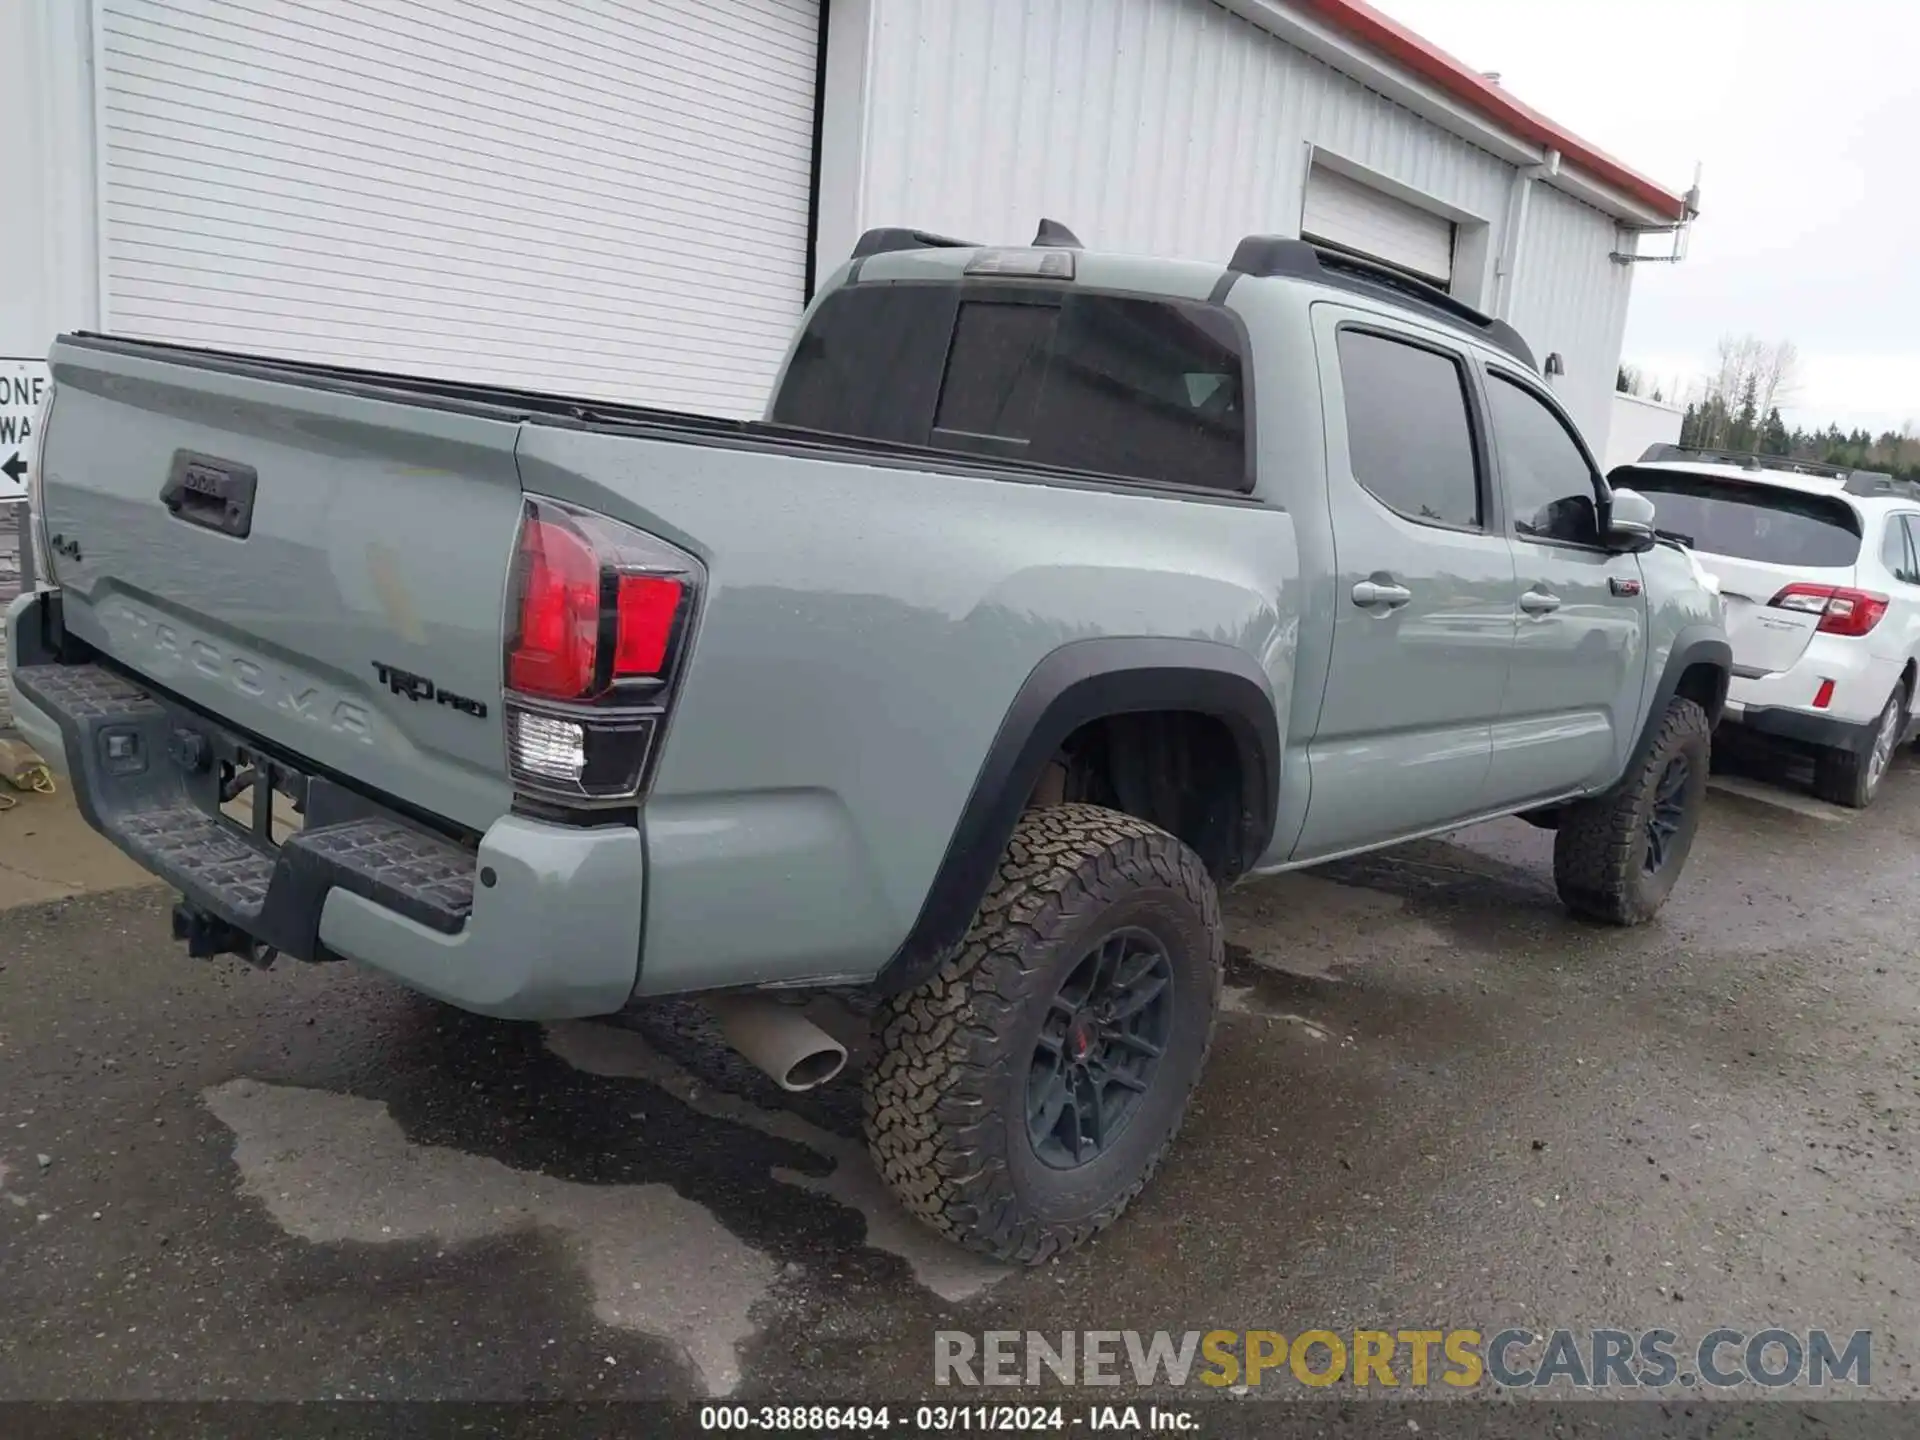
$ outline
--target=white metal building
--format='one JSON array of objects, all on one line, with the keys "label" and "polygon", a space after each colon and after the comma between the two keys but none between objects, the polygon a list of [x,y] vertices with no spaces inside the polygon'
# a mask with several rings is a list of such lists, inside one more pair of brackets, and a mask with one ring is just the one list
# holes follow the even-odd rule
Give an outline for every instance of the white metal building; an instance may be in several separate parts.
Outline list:
[{"label": "white metal building", "polygon": [[0,172],[10,220],[1,230],[0,356],[42,356],[56,330],[82,328],[735,414],[756,413],[813,280],[842,261],[863,227],[898,223],[998,243],[1026,241],[1043,214],[1066,222],[1089,246],[1224,260],[1246,233],[1304,234],[1388,259],[1515,323],[1543,358],[1573,413],[1603,447],[1633,269],[1611,257],[1681,218],[1683,204],[1354,0],[11,0],[0,8]]},{"label": "white metal building", "polygon": [[1636,461],[1654,444],[1679,444],[1685,412],[1681,407],[1617,391],[1610,399],[1610,420],[1603,451],[1597,452],[1605,469]]}]

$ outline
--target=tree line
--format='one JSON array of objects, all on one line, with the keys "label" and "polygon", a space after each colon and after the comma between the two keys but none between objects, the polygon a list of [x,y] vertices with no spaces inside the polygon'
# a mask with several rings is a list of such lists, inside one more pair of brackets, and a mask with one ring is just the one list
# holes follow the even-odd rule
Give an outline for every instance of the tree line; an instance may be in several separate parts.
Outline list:
[{"label": "tree line", "polygon": [[[1786,425],[1780,410],[1797,388],[1798,354],[1790,340],[1770,344],[1751,336],[1723,338],[1718,347],[1715,369],[1695,386],[1684,413],[1679,442],[1684,447],[1759,454],[1850,468],[1877,470],[1920,482],[1920,435],[1912,421],[1877,435],[1862,427],[1847,432],[1834,424],[1812,429]],[[1662,401],[1662,391],[1633,366],[1621,366],[1617,388],[1627,393]]]}]

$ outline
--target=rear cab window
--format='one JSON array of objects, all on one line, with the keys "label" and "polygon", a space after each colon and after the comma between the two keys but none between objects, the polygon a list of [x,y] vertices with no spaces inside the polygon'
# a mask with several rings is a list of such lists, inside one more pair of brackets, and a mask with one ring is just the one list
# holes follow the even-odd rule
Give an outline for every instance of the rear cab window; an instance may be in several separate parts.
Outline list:
[{"label": "rear cab window", "polygon": [[1859,557],[1863,529],[1858,513],[1841,498],[1791,488],[1681,471],[1635,468],[1618,476],[1620,483],[1643,494],[1654,503],[1656,529],[1703,553],[1752,562],[1817,569],[1854,567]]},{"label": "rear cab window", "polygon": [[1247,355],[1243,332],[1228,310],[1205,302],[1135,296],[1045,284],[895,282],[849,286],[823,300],[798,343],[771,412],[774,423],[858,438],[922,446],[958,454],[982,455],[1136,481],[1241,493],[1252,489]]}]

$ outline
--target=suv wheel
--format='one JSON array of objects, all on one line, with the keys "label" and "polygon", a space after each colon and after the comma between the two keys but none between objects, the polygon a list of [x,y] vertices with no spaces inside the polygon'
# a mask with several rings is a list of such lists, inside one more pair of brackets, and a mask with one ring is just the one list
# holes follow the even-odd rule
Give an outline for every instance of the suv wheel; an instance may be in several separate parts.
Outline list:
[{"label": "suv wheel", "polygon": [[1611,924],[1634,925],[1651,918],[1661,908],[1684,867],[1702,812],[1710,762],[1710,723],[1703,709],[1688,699],[1671,700],[1650,749],[1637,766],[1612,792],[1565,807],[1555,841],[1554,864],[1556,887],[1563,903],[1574,913]]},{"label": "suv wheel", "polygon": [[1210,1046],[1222,979],[1223,945],[1216,887],[1196,855],[1175,837],[1135,817],[1089,805],[1063,804],[1030,811],[1021,819],[962,946],[923,984],[886,1001],[876,1018],[877,1052],[865,1082],[866,1131],[877,1168],[908,1209],[966,1247],[998,1259],[1034,1264],[1080,1243],[1116,1219],[1151,1176],[1176,1132]]},{"label": "suv wheel", "polygon": [[1814,788],[1820,798],[1849,808],[1862,809],[1872,802],[1890,765],[1905,725],[1908,699],[1904,680],[1896,686],[1874,726],[1873,737],[1864,750],[1822,750],[1816,758]]}]

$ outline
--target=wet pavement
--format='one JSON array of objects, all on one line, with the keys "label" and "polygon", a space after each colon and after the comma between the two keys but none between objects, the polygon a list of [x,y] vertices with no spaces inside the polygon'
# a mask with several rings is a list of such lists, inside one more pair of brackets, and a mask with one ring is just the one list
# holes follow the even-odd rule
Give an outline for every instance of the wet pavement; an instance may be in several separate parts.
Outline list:
[{"label": "wet pavement", "polygon": [[1686,877],[1658,922],[1627,933],[1566,919],[1550,891],[1550,836],[1513,821],[1238,890],[1232,897],[1228,1011],[1188,1124],[1158,1178],[1120,1224],[1083,1251],[1029,1272],[986,1265],[945,1245],[902,1215],[876,1183],[859,1142],[857,1081],[787,1098],[715,1044],[697,1010],[669,1006],[628,1026],[499,1024],[453,1012],[351,968],[190,963],[167,939],[167,896],[151,887],[82,895],[0,912],[0,1399],[442,1397],[505,1400],[655,1396],[847,1402],[927,1393],[935,1330],[1164,1330],[1664,1327],[1694,1339],[1713,1327],[1872,1330],[1874,1396],[1915,1396],[1920,1255],[1911,1137],[1920,1123],[1920,909],[1913,856],[1920,829],[1920,763],[1905,755],[1878,807],[1857,817],[1735,781],[1716,789]]}]

